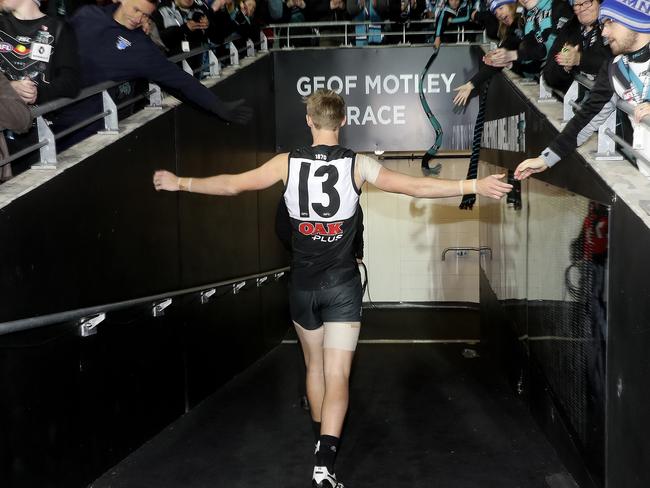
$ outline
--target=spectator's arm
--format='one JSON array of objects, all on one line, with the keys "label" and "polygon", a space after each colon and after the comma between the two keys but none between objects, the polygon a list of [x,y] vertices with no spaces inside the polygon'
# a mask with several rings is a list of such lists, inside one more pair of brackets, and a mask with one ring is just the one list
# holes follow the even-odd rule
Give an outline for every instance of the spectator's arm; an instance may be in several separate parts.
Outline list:
[{"label": "spectator's arm", "polygon": [[546,58],[546,48],[544,44],[537,42],[534,33],[528,33],[521,41],[517,50],[517,59],[521,62],[540,60],[540,61]]},{"label": "spectator's arm", "polygon": [[0,73],[0,130],[10,129],[10,130],[21,133],[27,131],[31,126],[32,116],[29,108],[12,88],[9,82],[4,75]]},{"label": "spectator's arm", "polygon": [[213,113],[223,120],[230,122],[246,123],[250,118],[250,110],[242,113],[242,102],[224,102],[195,78],[185,72],[180,68],[166,59],[152,42],[142,46],[140,50],[134,53],[140,60],[129,74],[124,73],[126,79],[131,78],[145,78],[158,84],[172,94],[183,100],[188,101],[201,108]]},{"label": "spectator's arm", "polygon": [[59,37],[56,41],[55,49],[53,53],[53,57],[52,78],[49,84],[41,84],[38,87],[37,102],[41,104],[54,99],[66,97],[73,98],[78,95],[80,88],[80,70],[78,50],[75,34],[66,22],[62,27]]},{"label": "spectator's arm", "polygon": [[609,68],[612,64],[608,62],[603,64],[589,97],[580,110],[578,110],[560,134],[550,143],[548,148],[542,154],[548,167],[551,166],[569,154],[589,138],[615,109],[616,97],[609,78]]}]

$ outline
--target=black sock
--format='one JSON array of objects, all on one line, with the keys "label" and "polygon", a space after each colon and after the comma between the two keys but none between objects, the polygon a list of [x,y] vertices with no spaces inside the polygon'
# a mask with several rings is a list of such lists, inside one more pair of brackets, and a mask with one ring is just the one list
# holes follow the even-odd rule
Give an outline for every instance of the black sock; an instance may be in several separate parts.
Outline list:
[{"label": "black sock", "polygon": [[320,434],[321,422],[319,422],[312,420],[312,427],[315,440],[318,441],[320,437]]},{"label": "black sock", "polygon": [[316,466],[326,466],[329,472],[333,474],[333,470],[339,443],[339,438],[333,436],[321,435],[319,439],[320,444],[318,450],[316,453]]}]

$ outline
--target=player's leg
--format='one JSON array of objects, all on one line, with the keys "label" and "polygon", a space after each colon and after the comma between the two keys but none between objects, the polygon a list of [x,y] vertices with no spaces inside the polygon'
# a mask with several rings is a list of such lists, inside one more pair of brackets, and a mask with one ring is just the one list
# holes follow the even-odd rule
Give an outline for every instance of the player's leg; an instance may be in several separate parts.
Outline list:
[{"label": "player's leg", "polygon": [[309,330],[294,321],[296,332],[302,347],[306,368],[306,392],[310,407],[311,416],[315,426],[314,432],[317,437],[320,433],[321,411],[325,390],[324,366],[323,353],[324,329],[322,326],[314,330]]}]

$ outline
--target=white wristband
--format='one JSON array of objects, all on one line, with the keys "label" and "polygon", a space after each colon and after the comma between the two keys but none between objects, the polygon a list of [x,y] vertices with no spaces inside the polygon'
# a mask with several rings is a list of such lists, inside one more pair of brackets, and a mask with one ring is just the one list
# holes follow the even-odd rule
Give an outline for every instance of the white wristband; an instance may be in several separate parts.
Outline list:
[{"label": "white wristband", "polygon": [[473,179],[472,182],[472,189],[474,194],[477,194],[477,179]]},{"label": "white wristband", "polygon": [[192,192],[192,184],[193,178],[189,178],[188,187],[188,192]]},{"label": "white wristband", "polygon": [[460,195],[462,196],[464,195],[463,186],[464,180],[459,180],[459,187]]}]

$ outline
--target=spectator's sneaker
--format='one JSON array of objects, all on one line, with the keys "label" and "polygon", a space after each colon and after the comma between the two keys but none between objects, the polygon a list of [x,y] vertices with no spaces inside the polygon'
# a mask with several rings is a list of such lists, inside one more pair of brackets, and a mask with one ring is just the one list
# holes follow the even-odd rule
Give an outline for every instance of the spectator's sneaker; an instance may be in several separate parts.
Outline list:
[{"label": "spectator's sneaker", "polygon": [[313,473],[312,484],[313,488],[344,488],[343,484],[337,481],[335,474],[330,474],[326,466],[315,466]]}]

